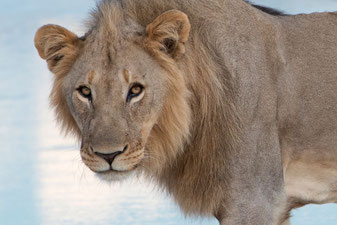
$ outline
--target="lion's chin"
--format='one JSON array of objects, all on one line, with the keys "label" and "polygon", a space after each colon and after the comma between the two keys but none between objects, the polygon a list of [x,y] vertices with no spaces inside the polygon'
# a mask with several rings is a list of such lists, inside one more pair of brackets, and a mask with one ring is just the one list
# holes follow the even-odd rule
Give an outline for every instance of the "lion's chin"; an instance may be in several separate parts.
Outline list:
[{"label": "lion's chin", "polygon": [[124,171],[120,171],[108,170],[110,171],[100,172],[96,172],[96,176],[101,180],[105,181],[110,182],[122,181],[125,180],[131,176],[135,173],[135,170]]}]

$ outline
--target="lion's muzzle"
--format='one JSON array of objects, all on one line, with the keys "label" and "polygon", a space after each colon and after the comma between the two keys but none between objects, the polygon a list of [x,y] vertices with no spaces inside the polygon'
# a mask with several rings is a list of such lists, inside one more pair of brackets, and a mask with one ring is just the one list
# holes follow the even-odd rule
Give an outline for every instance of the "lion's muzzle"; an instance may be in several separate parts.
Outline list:
[{"label": "lion's muzzle", "polygon": [[122,148],[111,148],[111,150],[107,150],[110,148],[97,148],[96,147],[88,143],[81,147],[81,158],[85,165],[89,167],[93,171],[97,173],[114,172],[125,172],[130,171],[136,168],[137,166],[142,160],[144,156],[144,149],[142,145],[133,143],[129,143]]}]

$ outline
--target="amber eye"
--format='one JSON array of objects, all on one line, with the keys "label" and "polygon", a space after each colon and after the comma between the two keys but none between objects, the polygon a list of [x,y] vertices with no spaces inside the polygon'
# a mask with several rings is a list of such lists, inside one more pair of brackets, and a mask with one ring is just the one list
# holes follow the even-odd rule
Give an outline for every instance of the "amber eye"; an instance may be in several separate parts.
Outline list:
[{"label": "amber eye", "polygon": [[142,87],[140,86],[134,86],[133,88],[132,86],[131,93],[131,94],[135,96],[140,94],[142,91]]},{"label": "amber eye", "polygon": [[91,92],[90,88],[89,88],[85,86],[81,86],[77,89],[78,91],[82,96],[86,98],[91,99]]},{"label": "amber eye", "polygon": [[128,102],[133,98],[138,96],[142,93],[144,88],[141,84],[137,83],[135,84],[130,88],[127,98],[127,102]]}]

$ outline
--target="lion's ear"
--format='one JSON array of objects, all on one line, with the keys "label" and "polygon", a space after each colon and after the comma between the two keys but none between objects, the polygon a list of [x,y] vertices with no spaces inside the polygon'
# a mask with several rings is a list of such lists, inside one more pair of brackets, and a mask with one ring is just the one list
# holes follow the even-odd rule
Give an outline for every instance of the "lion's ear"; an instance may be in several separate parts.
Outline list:
[{"label": "lion's ear", "polygon": [[146,26],[146,43],[149,48],[162,51],[169,55],[173,58],[175,58],[181,55],[185,52],[185,48],[184,44],[188,39],[191,26],[187,15],[180,11],[176,10],[170,10],[158,16],[152,23]]},{"label": "lion's ear", "polygon": [[77,56],[79,50],[80,40],[75,34],[60,26],[56,25],[45,25],[40,28],[36,33],[34,39],[35,45],[41,58],[45,59],[48,64],[48,69],[56,75],[61,75],[67,73],[73,64]]}]

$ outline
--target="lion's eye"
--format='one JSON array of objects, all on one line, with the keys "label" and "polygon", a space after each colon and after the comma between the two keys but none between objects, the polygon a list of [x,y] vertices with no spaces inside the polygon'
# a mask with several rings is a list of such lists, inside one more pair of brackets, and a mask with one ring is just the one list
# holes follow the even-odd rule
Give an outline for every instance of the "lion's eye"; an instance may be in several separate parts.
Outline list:
[{"label": "lion's eye", "polygon": [[144,88],[141,84],[137,83],[133,85],[130,89],[128,93],[127,100],[128,103],[132,98],[139,96],[142,93]]},{"label": "lion's eye", "polygon": [[77,89],[78,91],[82,96],[86,98],[91,99],[91,92],[90,88],[89,88],[85,86],[81,86]]}]

